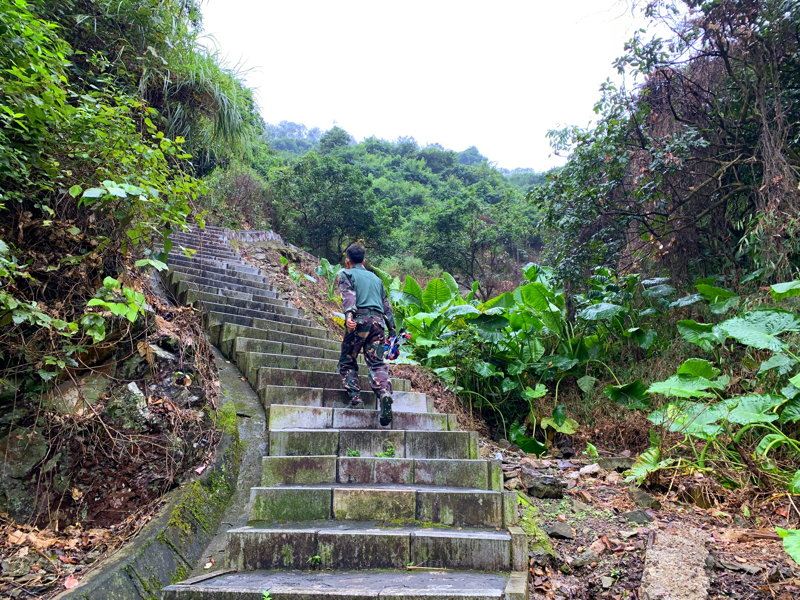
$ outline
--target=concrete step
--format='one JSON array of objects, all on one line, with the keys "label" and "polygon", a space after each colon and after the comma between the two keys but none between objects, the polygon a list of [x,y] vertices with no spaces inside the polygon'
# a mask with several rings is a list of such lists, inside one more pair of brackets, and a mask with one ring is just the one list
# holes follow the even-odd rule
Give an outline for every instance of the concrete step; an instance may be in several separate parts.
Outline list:
[{"label": "concrete step", "polygon": [[225,566],[239,571],[283,568],[290,569],[308,568],[310,559],[321,569],[400,569],[412,564],[426,567],[456,569],[469,569],[497,572],[515,570],[513,565],[527,562],[527,541],[522,533],[521,543],[516,533],[512,544],[512,534],[487,528],[465,529],[410,527],[381,527],[379,523],[322,521],[318,523],[301,523],[267,527],[244,527],[228,531]]},{"label": "concrete step", "polygon": [[299,344],[288,344],[271,340],[253,338],[245,336],[239,336],[234,339],[223,342],[220,349],[228,358],[235,357],[240,352],[250,352],[272,354],[282,354],[300,357],[319,358],[338,362],[341,350],[329,350],[315,346],[311,346]]},{"label": "concrete step", "polygon": [[197,268],[202,268],[206,267],[226,270],[231,269],[240,272],[256,275],[263,275],[258,268],[247,263],[242,258],[214,258],[209,255],[201,255],[195,254],[191,256],[187,256],[183,253],[178,251],[171,251],[167,256],[167,262],[189,266],[198,265]]},{"label": "concrete step", "polygon": [[271,285],[270,281],[258,272],[254,273],[243,268],[233,267],[226,263],[222,263],[215,259],[200,258],[202,259],[169,259],[168,264],[172,269],[188,273],[205,275],[213,278],[219,276],[231,277],[238,279],[242,282],[253,282],[257,284],[264,284]]},{"label": "concrete step", "polygon": [[506,502],[511,504],[506,519],[504,508],[504,494],[498,491],[458,487],[439,487],[408,484],[321,484],[287,485],[251,488],[250,505],[250,524],[311,521],[317,520],[358,521],[374,520],[393,523],[432,523],[457,527],[502,527],[511,525],[517,506],[517,494],[509,494]]},{"label": "concrete step", "polygon": [[[209,313],[213,315],[220,315],[220,319],[225,318],[224,324],[219,333],[219,348],[227,357],[236,356],[231,352],[235,346],[234,343],[237,338],[258,339],[268,341],[285,343],[297,346],[315,347],[337,352],[337,357],[340,352],[341,342],[336,340],[326,340],[311,336],[290,333],[276,330],[269,327],[271,323],[264,321],[264,327],[256,327],[237,323],[235,321],[248,319],[219,313]],[[288,323],[292,323],[292,318],[280,316],[274,320],[280,320]]]},{"label": "concrete step", "polygon": [[[382,429],[379,420],[379,410],[373,409],[333,408],[276,404],[265,407],[268,414],[268,427],[270,431],[289,429]],[[448,431],[455,430],[455,419],[450,415],[441,413],[409,412],[394,410],[392,423],[386,428],[401,430]]]},{"label": "concrete step", "polygon": [[231,276],[246,275],[250,277],[261,277],[261,281],[265,280],[258,269],[234,262],[221,259],[215,259],[203,257],[199,258],[174,257],[170,255],[167,262],[170,267],[180,271],[183,268],[190,268],[198,270],[206,274],[217,274]]},{"label": "concrete step", "polygon": [[373,457],[327,456],[266,456],[262,458],[262,469],[261,486],[338,483],[353,484],[411,484],[503,491],[503,476],[499,461],[482,459],[379,458]]},{"label": "concrete step", "polygon": [[332,429],[286,429],[270,432],[268,455],[273,456],[294,456],[325,455],[373,457],[381,453],[391,453],[398,458],[440,458],[473,459],[478,458],[477,432],[457,431],[393,430],[384,428],[377,430],[353,429]]},{"label": "concrete step", "polygon": [[187,273],[181,271],[171,270],[168,275],[170,285],[175,286],[178,281],[187,281],[196,283],[200,285],[215,287],[223,287],[229,290],[251,293],[261,295],[268,295],[273,294],[275,298],[278,296],[277,291],[273,287],[266,284],[259,285],[252,282],[242,283],[238,279],[226,277],[218,278],[212,278],[200,275]]},{"label": "concrete step", "polygon": [[[246,306],[239,306],[235,304],[225,303],[221,303],[217,301],[203,301],[202,304],[206,312],[212,312],[223,313],[238,316],[247,317],[260,320],[271,321],[275,319],[275,315],[278,315],[295,318],[303,318],[303,313],[298,309],[284,305],[283,306],[274,304],[265,305],[249,301],[238,301]],[[313,333],[314,337],[322,337],[327,336],[327,331],[321,328],[315,327]]]},{"label": "concrete step", "polygon": [[205,278],[222,284],[243,285],[253,287],[262,290],[277,292],[277,288],[266,282],[263,277],[255,275],[241,274],[227,275],[203,271],[204,270],[181,265],[170,265],[171,271],[198,278]]},{"label": "concrete step", "polygon": [[260,336],[275,341],[281,341],[285,338],[301,341],[301,345],[307,345],[308,341],[312,339],[316,343],[323,343],[325,340],[308,336],[294,334],[284,331],[285,327],[275,327],[274,323],[282,323],[286,325],[297,325],[305,327],[309,326],[310,321],[308,319],[293,317],[277,314],[272,315],[270,319],[255,319],[251,317],[244,317],[228,313],[212,312],[204,312],[204,323],[209,335],[210,342],[215,345],[227,356],[232,351],[232,344],[236,336],[232,337],[225,337],[226,332],[234,328],[241,328],[261,332],[255,334],[249,332],[250,336]]},{"label": "concrete step", "polygon": [[[264,366],[276,368],[336,372],[338,368],[338,360],[273,353],[251,352],[235,352],[235,361],[240,370],[247,376],[249,380],[254,381],[251,375],[257,375],[257,369]],[[363,359],[358,363],[363,365]]]},{"label": "concrete step", "polygon": [[[333,373],[318,371],[304,371],[292,369],[281,369],[261,366],[258,370],[258,377],[255,389],[258,390],[269,385],[326,388],[331,389],[343,389],[341,377],[338,373]],[[401,391],[410,391],[410,380],[391,378],[392,388]],[[359,376],[361,389],[371,389],[367,375],[363,374]]]},{"label": "concrete step", "polygon": [[[337,408],[346,408],[350,406],[350,401],[346,392],[342,389],[334,389],[288,386],[267,386],[257,391],[264,407],[274,404],[284,404],[298,406],[313,406]],[[433,399],[428,397],[424,393],[393,390],[393,409],[408,412],[435,412]],[[377,410],[377,399],[372,391],[362,390],[361,395],[366,409]]]},{"label": "concrete step", "polygon": [[402,570],[351,571],[291,571],[213,572],[164,588],[161,600],[264,600],[263,591],[268,590],[270,600],[366,600],[370,599],[413,600],[527,600],[527,573],[504,574],[457,571]]},{"label": "concrete step", "polygon": [[[220,288],[219,284],[205,285],[189,281],[181,281],[171,288],[181,301],[183,300],[183,295],[193,291],[212,294],[227,298],[250,300],[263,303],[265,299],[285,305],[289,305],[286,301],[281,299],[277,293],[264,291],[262,294],[256,294],[249,292],[243,292],[224,287]],[[168,280],[167,285],[171,285]]]},{"label": "concrete step", "polygon": [[299,310],[282,299],[261,296],[255,299],[252,294],[246,294],[235,292],[225,295],[222,290],[212,291],[202,291],[195,289],[188,289],[182,301],[186,304],[193,304],[197,302],[208,302],[220,304],[225,304],[245,308],[256,306],[260,307],[265,305]]}]

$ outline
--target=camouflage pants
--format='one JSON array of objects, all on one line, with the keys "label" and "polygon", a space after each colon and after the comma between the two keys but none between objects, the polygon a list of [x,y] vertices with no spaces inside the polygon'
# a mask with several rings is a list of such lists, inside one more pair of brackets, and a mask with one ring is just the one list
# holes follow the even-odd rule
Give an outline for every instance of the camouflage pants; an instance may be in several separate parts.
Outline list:
[{"label": "camouflage pants", "polygon": [[382,315],[356,315],[356,327],[354,331],[346,331],[342,342],[340,359],[338,364],[344,387],[351,399],[360,394],[360,386],[357,361],[359,353],[363,350],[366,364],[369,370],[369,382],[372,389],[378,397],[383,393],[391,394],[392,390],[387,367],[383,359],[385,334]]}]

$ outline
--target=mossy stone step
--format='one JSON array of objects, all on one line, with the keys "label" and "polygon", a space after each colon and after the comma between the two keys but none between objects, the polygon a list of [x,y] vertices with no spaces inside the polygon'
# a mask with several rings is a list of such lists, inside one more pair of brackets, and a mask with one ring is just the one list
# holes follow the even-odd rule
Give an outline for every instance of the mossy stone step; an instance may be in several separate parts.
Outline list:
[{"label": "mossy stone step", "polygon": [[231,290],[256,294],[274,294],[276,298],[278,294],[274,287],[265,284],[259,285],[241,283],[238,279],[225,277],[219,278],[213,278],[199,275],[191,274],[175,270],[170,270],[168,275],[170,284],[175,285],[180,281],[185,281],[207,286],[216,287],[222,286]]},{"label": "mossy stone step", "polygon": [[[265,407],[274,404],[281,404],[299,406],[315,406],[337,408],[347,408],[351,405],[347,393],[342,389],[319,388],[288,386],[274,386],[270,385],[259,390],[258,394]],[[396,390],[393,393],[393,409],[398,411],[415,412],[435,412],[433,400],[422,393]],[[362,390],[361,395],[365,409],[377,410],[377,400],[373,392],[368,390]]]},{"label": "mossy stone step", "polygon": [[231,351],[235,339],[241,337],[274,341],[303,346],[312,346],[339,352],[342,343],[335,340],[326,340],[314,337],[288,333],[275,330],[255,327],[234,322],[239,318],[233,317],[228,321],[224,321],[219,336],[221,349],[226,356],[231,356]]},{"label": "mossy stone step", "polygon": [[391,448],[396,458],[440,458],[473,459],[478,458],[477,433],[464,431],[416,431],[383,429],[378,430],[300,429],[287,429],[269,432],[269,456],[290,456],[329,455],[346,456],[356,453],[360,456],[370,457],[387,452]]},{"label": "mossy stone step", "polygon": [[475,572],[404,570],[353,571],[288,571],[220,572],[211,573],[164,588],[162,600],[263,600],[263,590],[269,590],[270,600],[373,600],[377,598],[391,600],[527,600],[527,595],[513,591],[518,588],[516,577],[500,574]]},{"label": "mossy stone step", "polygon": [[[490,490],[458,487],[441,487],[394,483],[390,484],[325,484],[287,485],[251,488],[250,522],[283,522],[330,519],[339,520],[435,523],[459,527],[500,527],[513,525],[504,518],[506,512],[513,515],[513,511],[504,511],[503,503],[505,498],[504,493]],[[516,508],[517,500],[515,495],[507,500]],[[404,465],[398,462],[394,467],[401,469]]]},{"label": "mossy stone step", "polygon": [[286,302],[279,299],[260,296],[254,299],[252,294],[232,293],[236,295],[224,295],[220,289],[213,292],[205,292],[193,289],[186,291],[182,300],[184,304],[194,304],[198,302],[209,302],[247,308],[254,304],[258,306],[272,306],[276,307],[289,308]]},{"label": "mossy stone step", "polygon": [[268,354],[281,354],[300,357],[321,358],[328,360],[338,361],[340,354],[340,349],[330,350],[314,346],[277,342],[273,340],[260,339],[243,336],[239,336],[224,341],[220,349],[227,358],[234,358],[241,352],[252,352]]},{"label": "mossy stone step", "polygon": [[357,484],[413,484],[503,491],[503,476],[499,461],[482,459],[450,459],[357,457],[329,455],[325,456],[265,456],[262,460],[261,486],[334,483]]},{"label": "mossy stone step", "polygon": [[[337,408],[273,404],[265,407],[268,415],[268,427],[270,431],[301,428],[306,429],[378,429],[382,428],[379,422],[379,411],[375,409]],[[451,416],[443,413],[413,412],[393,410],[393,419],[387,429],[414,430],[428,430],[449,431],[455,429],[455,422],[451,420]]]},{"label": "mossy stone step", "polygon": [[173,274],[197,281],[202,280],[212,281],[229,286],[246,286],[255,289],[266,291],[277,292],[277,289],[265,281],[259,276],[252,276],[243,274],[227,275],[206,272],[201,270],[179,265],[175,265],[170,267]]},{"label": "mossy stone step", "polygon": [[175,263],[169,263],[170,268],[176,272],[207,277],[212,279],[216,279],[222,282],[242,283],[246,285],[266,286],[273,291],[276,291],[266,278],[259,274],[248,273],[239,271],[229,271],[201,265],[190,266],[190,265]]},{"label": "mossy stone step", "polygon": [[[269,385],[327,388],[331,389],[342,388],[341,376],[337,373],[318,371],[307,371],[291,369],[283,369],[267,367],[259,367],[256,389],[260,389]],[[401,391],[410,391],[410,380],[391,378],[392,388]],[[367,375],[360,375],[361,389],[370,389],[370,383]]]},{"label": "mossy stone step", "polygon": [[310,558],[315,557],[316,566],[323,569],[397,569],[412,564],[435,568],[468,569],[497,572],[510,571],[515,564],[522,561],[515,555],[523,552],[527,562],[527,544],[512,543],[512,534],[487,528],[409,527],[385,527],[373,522],[322,522],[318,524],[300,523],[263,527],[249,526],[228,531],[225,566],[241,571],[279,568],[292,569],[308,568]]}]

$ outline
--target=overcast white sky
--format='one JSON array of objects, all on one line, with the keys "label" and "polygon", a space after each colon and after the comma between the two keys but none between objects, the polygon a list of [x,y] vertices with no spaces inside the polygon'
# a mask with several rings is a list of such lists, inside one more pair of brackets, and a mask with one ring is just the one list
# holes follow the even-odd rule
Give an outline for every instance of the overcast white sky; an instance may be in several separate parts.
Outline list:
[{"label": "overcast white sky", "polygon": [[614,73],[611,63],[641,21],[633,17],[627,0],[291,0],[204,0],[204,27],[227,62],[248,70],[244,79],[255,89],[264,120],[271,123],[287,120],[326,130],[336,124],[359,140],[372,135],[389,140],[412,135],[421,145],[436,143],[460,152],[473,144],[496,165],[507,168],[528,167],[543,171],[561,162],[551,152],[545,132],[566,125],[586,125],[591,119],[600,84]]}]

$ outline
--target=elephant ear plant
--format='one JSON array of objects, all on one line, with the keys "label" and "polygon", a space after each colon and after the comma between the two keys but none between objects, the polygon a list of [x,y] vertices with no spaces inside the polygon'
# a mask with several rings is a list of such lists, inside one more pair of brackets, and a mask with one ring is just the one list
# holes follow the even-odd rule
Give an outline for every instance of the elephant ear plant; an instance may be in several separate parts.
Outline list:
[{"label": "elephant ear plant", "polygon": [[[800,314],[780,307],[745,309],[737,315],[715,324],[686,320],[678,322],[678,333],[687,341],[713,356],[713,361],[696,357],[685,361],[671,377],[651,384],[645,391],[637,383],[633,399],[645,406],[649,402],[648,395],[666,398],[666,404],[649,414],[649,420],[666,431],[683,436],[676,446],[664,449],[659,442],[641,455],[631,472],[631,478],[639,482],[661,469],[677,469],[707,472],[724,486],[733,488],[752,484],[764,489],[782,488],[794,495],[800,495],[800,471],[796,467],[800,458],[800,442],[797,435],[800,418]],[[800,295],[800,280],[773,285],[770,290],[773,302],[780,303]],[[786,551],[800,563],[800,530],[779,529]],[[710,301],[713,314],[723,314],[721,303],[730,304],[728,296],[697,286]]]}]

